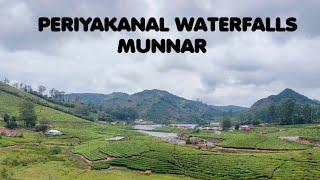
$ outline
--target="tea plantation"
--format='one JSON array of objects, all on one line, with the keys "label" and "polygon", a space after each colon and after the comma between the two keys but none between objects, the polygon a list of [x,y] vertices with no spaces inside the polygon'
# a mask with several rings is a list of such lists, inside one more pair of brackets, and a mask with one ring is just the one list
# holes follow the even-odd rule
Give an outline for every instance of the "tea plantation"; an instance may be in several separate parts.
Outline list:
[{"label": "tea plantation", "polygon": [[[281,126],[272,126],[258,127],[250,132],[224,132],[220,134],[215,134],[207,131],[195,132],[191,131],[181,132],[187,135],[196,136],[207,139],[214,138],[221,140],[218,146],[224,148],[232,148],[262,150],[268,150],[272,152],[243,152],[235,153],[219,152],[180,145],[174,145],[152,137],[136,132],[128,127],[91,122],[53,108],[49,106],[44,106],[45,100],[41,100],[41,103],[36,103],[36,113],[38,118],[45,117],[49,119],[51,128],[61,130],[65,135],[54,137],[44,135],[31,129],[18,129],[20,137],[12,137],[0,136],[0,174],[2,179],[128,179],[190,179],[194,178],[201,179],[320,179],[320,149],[312,145],[308,145],[282,140],[278,137],[287,136],[301,136],[315,141],[320,139],[320,129],[318,125]],[[19,104],[28,96],[22,92],[19,96],[9,93],[10,89],[0,92],[0,114],[7,113],[18,116]],[[109,141],[105,139],[115,136],[124,136],[122,141]],[[3,126],[3,120],[0,118],[0,125]]]}]

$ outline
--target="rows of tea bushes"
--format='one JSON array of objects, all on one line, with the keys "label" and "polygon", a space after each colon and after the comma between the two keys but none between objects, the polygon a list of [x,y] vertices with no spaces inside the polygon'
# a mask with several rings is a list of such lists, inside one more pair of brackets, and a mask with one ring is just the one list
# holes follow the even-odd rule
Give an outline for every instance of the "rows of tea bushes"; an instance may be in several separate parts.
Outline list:
[{"label": "rows of tea bushes", "polygon": [[80,154],[81,154],[90,160],[95,160],[106,159],[109,155],[109,157],[118,158],[128,157],[140,155],[141,154],[152,150],[151,146],[147,145],[148,141],[148,138],[150,142],[150,138],[138,137],[127,136],[125,140],[117,141],[108,141],[102,138],[98,139],[99,140],[88,141],[79,145],[74,148],[73,152]]},{"label": "rows of tea bushes", "polygon": [[200,154],[180,154],[176,152],[168,153],[157,151],[145,153],[142,155],[129,158],[124,158],[114,159],[110,161],[98,162],[94,164],[93,168],[98,169],[108,168],[111,166],[124,166],[131,169],[142,170],[150,170],[153,172],[162,173],[181,174],[196,178],[203,179],[268,179],[276,177],[282,179],[288,177],[295,177],[300,178],[307,177],[310,179],[316,179],[320,177],[320,153],[316,150],[306,150],[302,151],[296,151],[285,153],[257,154],[226,154],[222,153]]},{"label": "rows of tea bushes", "polygon": [[219,146],[226,147],[243,148],[254,149],[258,149],[279,150],[292,150],[305,149],[309,148],[308,146],[296,143],[297,142],[292,142],[281,140],[279,137],[267,135],[262,135],[252,132],[253,133],[237,132],[232,132],[221,136],[223,140],[219,145]]}]

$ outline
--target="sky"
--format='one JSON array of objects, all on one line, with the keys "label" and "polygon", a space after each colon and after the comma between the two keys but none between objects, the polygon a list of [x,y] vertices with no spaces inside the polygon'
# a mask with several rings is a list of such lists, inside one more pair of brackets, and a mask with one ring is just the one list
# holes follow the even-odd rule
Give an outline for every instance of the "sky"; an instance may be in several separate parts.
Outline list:
[{"label": "sky", "polygon": [[[281,92],[284,88],[291,88],[313,99],[320,99],[320,30],[319,15],[320,0],[303,1],[299,0],[272,0],[266,1],[246,0],[242,1],[188,0],[165,0],[161,1],[145,0],[115,0],[111,1],[59,0],[52,1],[44,0],[0,0],[0,79],[6,77],[12,81],[22,82],[34,86],[43,85],[48,88],[55,88],[69,93],[74,92],[93,92],[98,93],[125,92],[131,94],[147,89],[161,89],[186,98],[216,105],[235,105],[250,106],[258,99]],[[164,17],[166,25],[170,27],[170,32],[89,32],[71,32],[57,33],[48,31],[38,32],[38,22],[39,16],[101,17]],[[180,32],[174,31],[174,17],[194,17],[231,16],[242,17],[248,16],[255,17],[278,17],[285,18],[293,16],[297,18],[298,30],[293,32]],[[144,54],[121,54],[117,53],[118,40],[122,38],[156,38],[189,39],[200,38],[207,39],[207,53],[195,54],[186,53],[154,54],[150,53]]]}]

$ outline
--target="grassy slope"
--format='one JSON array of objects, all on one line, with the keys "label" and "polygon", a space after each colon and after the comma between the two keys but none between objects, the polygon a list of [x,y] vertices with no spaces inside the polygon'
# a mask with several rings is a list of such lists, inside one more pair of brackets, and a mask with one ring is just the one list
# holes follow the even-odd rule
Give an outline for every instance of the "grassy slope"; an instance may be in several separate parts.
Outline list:
[{"label": "grassy slope", "polygon": [[[161,179],[181,179],[182,177],[178,176],[154,174],[149,176],[138,172],[119,170],[97,171],[90,171],[83,168],[80,162],[72,155],[70,155],[70,150],[72,146],[88,140],[92,140],[120,134],[129,136],[133,136],[137,133],[132,133],[116,127],[104,126],[90,122],[66,113],[44,106],[36,104],[36,113],[38,117],[47,117],[51,123],[51,127],[62,131],[65,135],[61,137],[50,137],[42,136],[35,132],[27,130],[20,130],[23,135],[22,138],[1,137],[0,142],[0,169],[2,172],[5,168],[11,177],[19,179],[42,179],[50,177],[56,179],[73,179],[79,177],[82,179],[92,178],[97,179],[97,177],[103,179],[107,178],[130,179],[148,179],[152,178]],[[18,109],[23,99],[28,99],[30,95],[7,86],[5,90],[15,91],[21,95],[18,96],[0,91],[0,114],[8,113],[12,115],[18,116]],[[52,155],[50,151],[53,146],[58,146],[64,149],[62,154],[58,155]]]},{"label": "grassy slope", "polygon": [[[18,99],[22,99],[33,102],[33,103],[46,107],[58,110],[69,114],[73,114],[73,109],[70,107],[65,106],[61,104],[57,104],[53,102],[49,101],[45,99],[26,92],[20,90],[10,86],[1,82],[0,83],[0,92],[4,94],[11,95],[17,97]],[[97,114],[92,112],[90,112],[90,118],[93,118],[97,116]],[[1,112],[0,110],[0,115],[1,115],[5,112]],[[76,115],[77,116],[81,118],[83,117]],[[15,109],[16,111],[19,109]]]},{"label": "grassy slope", "polygon": [[65,111],[71,110],[69,108],[61,105],[50,102],[44,99],[28,93],[26,93],[18,89],[12,87],[8,85],[1,82],[0,83],[0,92],[12,95],[17,97],[23,99],[34,102],[35,103],[49,107],[55,108]]},{"label": "grassy slope", "polygon": [[[43,106],[37,105],[36,110],[38,117],[45,116],[51,120],[52,127],[63,131],[65,135],[61,137],[49,137],[41,136],[37,133],[31,131],[23,130],[24,138],[12,138],[2,137],[1,143],[6,142],[0,146],[5,146],[17,144],[17,147],[7,148],[0,150],[0,170],[7,169],[9,173],[12,177],[25,179],[27,177],[31,179],[42,179],[46,178],[63,179],[72,179],[76,177],[86,178],[123,177],[128,179],[157,178],[179,178],[181,177],[155,174],[148,176],[136,172],[112,170],[105,171],[87,170],[82,162],[70,152],[73,151],[81,154],[92,160],[102,159],[111,156],[116,158],[110,161],[95,162],[94,167],[98,169],[105,168],[116,165],[124,166],[138,170],[149,170],[160,173],[172,173],[186,175],[197,178],[213,179],[214,178],[252,178],[259,179],[292,177],[299,178],[320,178],[320,155],[319,150],[309,148],[308,150],[300,151],[294,151],[286,153],[264,154],[234,154],[214,153],[202,151],[184,147],[176,146],[161,142],[156,139],[114,126],[102,125],[86,121],[68,114]],[[4,112],[16,115],[18,106],[21,102],[21,98],[6,93],[0,92],[0,112]],[[104,140],[107,136],[123,135],[128,139],[121,142],[108,142]],[[233,134],[226,134],[226,141],[233,145],[239,144],[235,135],[233,141],[231,137]],[[62,148],[62,153],[56,155],[51,153],[53,146],[58,146]],[[246,144],[245,138],[242,139],[241,144]],[[271,132],[274,134],[284,132]],[[267,147],[271,144],[267,142]]]}]

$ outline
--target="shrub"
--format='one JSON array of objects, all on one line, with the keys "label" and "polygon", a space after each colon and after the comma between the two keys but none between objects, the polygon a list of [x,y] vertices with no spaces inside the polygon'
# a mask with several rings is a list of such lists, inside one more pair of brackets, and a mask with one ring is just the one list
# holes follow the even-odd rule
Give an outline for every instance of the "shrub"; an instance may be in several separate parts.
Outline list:
[{"label": "shrub", "polygon": [[9,180],[10,179],[9,174],[7,170],[8,169],[3,168],[5,169],[2,169],[1,174],[2,179],[5,180]]},{"label": "shrub", "polygon": [[39,120],[39,123],[36,127],[36,131],[41,132],[39,131],[44,132],[49,128],[50,125],[50,122],[47,118],[43,117]]},{"label": "shrub", "polygon": [[29,101],[23,101],[20,108],[20,120],[22,120],[27,128],[33,128],[36,124],[37,117],[35,111],[35,104]]},{"label": "shrub", "polygon": [[259,125],[260,124],[260,120],[256,119],[255,119],[253,120],[252,121],[252,125]]},{"label": "shrub", "polygon": [[236,124],[235,125],[235,130],[239,130],[240,125],[238,123]]},{"label": "shrub", "polygon": [[225,118],[224,116],[222,123],[222,127],[224,131],[229,130],[232,124],[230,118],[226,116]]},{"label": "shrub", "polygon": [[54,155],[62,153],[61,152],[61,148],[57,146],[56,146],[51,149],[51,153]]},{"label": "shrub", "polygon": [[5,114],[3,120],[4,118],[4,122],[7,124],[5,126],[10,129],[13,129],[17,127],[16,118],[13,116],[11,116],[7,114]]}]

